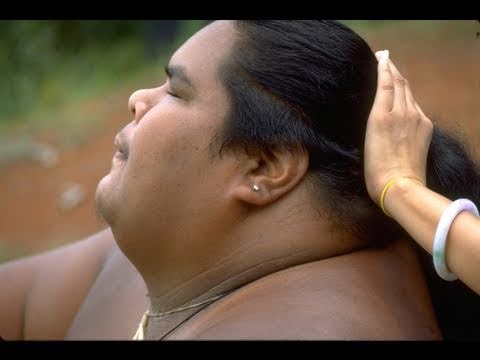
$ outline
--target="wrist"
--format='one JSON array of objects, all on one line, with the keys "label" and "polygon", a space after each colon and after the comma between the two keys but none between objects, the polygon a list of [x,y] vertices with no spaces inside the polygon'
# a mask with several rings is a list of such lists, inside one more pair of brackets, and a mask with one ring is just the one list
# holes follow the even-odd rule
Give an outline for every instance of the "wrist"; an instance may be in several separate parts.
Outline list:
[{"label": "wrist", "polygon": [[402,199],[409,197],[409,194],[414,187],[419,186],[424,186],[422,182],[416,178],[404,177],[399,177],[391,180],[387,183],[383,189],[382,194],[380,198],[380,206],[385,214],[388,216],[390,216],[393,205],[397,202],[402,202]]}]

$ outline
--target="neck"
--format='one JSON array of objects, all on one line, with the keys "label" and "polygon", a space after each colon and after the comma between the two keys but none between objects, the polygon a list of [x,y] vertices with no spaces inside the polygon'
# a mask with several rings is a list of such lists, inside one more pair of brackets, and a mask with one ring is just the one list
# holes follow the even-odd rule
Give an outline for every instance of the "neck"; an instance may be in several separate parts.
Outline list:
[{"label": "neck", "polygon": [[[215,235],[209,234],[209,237],[198,237],[188,242],[191,246],[181,255],[176,254],[168,260],[155,262],[156,269],[137,266],[144,279],[148,289],[150,303],[148,312],[152,314],[167,313],[149,319],[145,338],[161,338],[195,314],[220,299],[222,295],[267,275],[297,265],[334,256],[351,251],[355,246],[355,241],[336,234],[328,223],[315,212],[304,205],[287,208],[271,206],[256,210],[242,221],[237,223],[225,221],[227,231],[219,231],[217,225]],[[203,303],[197,306],[192,305]]]},{"label": "neck", "polygon": [[159,313],[153,313],[148,309],[143,316],[140,324],[134,339],[140,340],[149,339],[154,339],[163,340],[171,333],[198,312],[212,303],[226,296],[229,293],[224,293],[197,303]]}]

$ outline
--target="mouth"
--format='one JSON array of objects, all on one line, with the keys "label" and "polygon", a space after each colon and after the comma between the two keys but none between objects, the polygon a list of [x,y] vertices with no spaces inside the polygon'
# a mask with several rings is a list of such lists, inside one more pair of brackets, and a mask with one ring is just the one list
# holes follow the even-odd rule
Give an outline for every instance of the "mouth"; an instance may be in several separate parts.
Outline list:
[{"label": "mouth", "polygon": [[118,150],[114,157],[116,157],[122,160],[126,160],[128,159],[129,151],[128,145],[124,142],[122,140],[120,136],[118,134],[115,138],[114,143],[115,146]]}]

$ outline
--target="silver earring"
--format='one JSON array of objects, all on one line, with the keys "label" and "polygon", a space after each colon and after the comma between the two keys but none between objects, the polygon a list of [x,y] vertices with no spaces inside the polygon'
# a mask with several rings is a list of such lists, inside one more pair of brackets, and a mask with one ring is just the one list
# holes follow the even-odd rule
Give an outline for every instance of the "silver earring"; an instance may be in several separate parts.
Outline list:
[{"label": "silver earring", "polygon": [[259,188],[255,183],[252,187],[255,192],[258,192],[260,188]]}]

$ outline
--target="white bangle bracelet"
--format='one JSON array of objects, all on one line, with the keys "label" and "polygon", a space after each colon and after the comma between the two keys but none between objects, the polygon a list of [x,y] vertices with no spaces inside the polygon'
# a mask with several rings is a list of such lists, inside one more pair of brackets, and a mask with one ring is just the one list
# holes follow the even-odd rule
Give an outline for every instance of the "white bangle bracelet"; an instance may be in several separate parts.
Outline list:
[{"label": "white bangle bracelet", "polygon": [[478,210],[474,203],[467,199],[458,199],[450,204],[443,212],[437,227],[433,244],[433,260],[435,269],[438,275],[443,279],[447,281],[452,281],[458,279],[458,277],[448,269],[446,262],[446,254],[445,249],[447,236],[452,223],[455,218],[460,212],[465,210],[479,216]]}]

